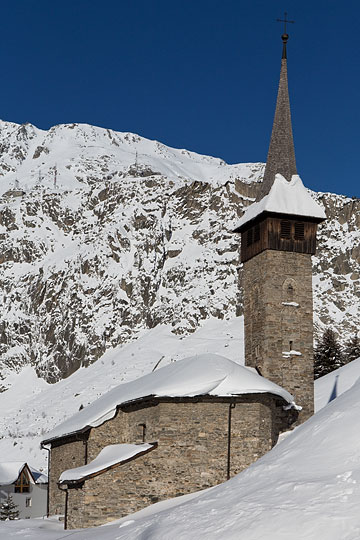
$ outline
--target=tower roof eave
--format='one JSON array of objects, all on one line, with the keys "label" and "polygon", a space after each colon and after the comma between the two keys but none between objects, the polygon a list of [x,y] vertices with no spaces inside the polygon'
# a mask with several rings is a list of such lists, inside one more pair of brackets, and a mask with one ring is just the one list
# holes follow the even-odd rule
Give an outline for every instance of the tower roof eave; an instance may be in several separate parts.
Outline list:
[{"label": "tower roof eave", "polygon": [[326,219],[326,214],[322,207],[313,199],[308,191],[304,186],[299,175],[293,175],[289,183],[281,174],[277,174],[269,193],[258,202],[256,202],[249,206],[233,230],[233,232],[240,232],[252,221],[264,214],[274,214],[291,216],[295,217],[310,218],[318,224]]}]

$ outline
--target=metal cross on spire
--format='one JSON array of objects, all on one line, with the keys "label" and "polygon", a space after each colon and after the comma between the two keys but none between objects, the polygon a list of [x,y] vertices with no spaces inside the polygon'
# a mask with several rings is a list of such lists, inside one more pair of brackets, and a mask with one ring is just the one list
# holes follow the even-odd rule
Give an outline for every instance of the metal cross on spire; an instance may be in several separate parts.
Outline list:
[{"label": "metal cross on spire", "polygon": [[281,37],[282,37],[283,45],[283,49],[282,58],[286,60],[287,56],[286,45],[289,37],[286,31],[286,24],[288,23],[292,23],[292,25],[295,21],[287,19],[287,12],[285,12],[284,15],[284,19],[277,19],[277,22],[283,22],[284,24],[284,32]]},{"label": "metal cross on spire", "polygon": [[[287,32],[282,35],[283,46],[279,86],[275,113],[267,160],[264,175],[263,183],[258,195],[257,201],[268,194],[274,182],[275,176],[279,172],[289,183],[293,175],[297,175],[294,144],[293,139],[287,75],[287,61],[286,44],[289,37]],[[286,32],[286,24],[295,22],[288,20],[286,11],[284,19],[278,19],[279,22],[285,23],[285,32]]]},{"label": "metal cross on spire", "polygon": [[284,12],[284,19],[277,19],[277,22],[284,22],[284,34],[287,34],[286,29],[286,24],[289,23],[295,23],[295,21],[287,19],[287,12]]}]

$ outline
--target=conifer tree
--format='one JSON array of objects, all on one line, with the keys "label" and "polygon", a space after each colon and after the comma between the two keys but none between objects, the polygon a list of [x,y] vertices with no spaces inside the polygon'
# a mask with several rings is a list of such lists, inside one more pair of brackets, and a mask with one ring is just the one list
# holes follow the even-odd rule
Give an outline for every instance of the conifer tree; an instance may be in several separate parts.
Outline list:
[{"label": "conifer tree", "polygon": [[4,521],[7,520],[14,520],[19,518],[19,514],[18,507],[14,502],[11,495],[8,495],[8,499],[0,505],[0,520]]},{"label": "conifer tree", "polygon": [[360,358],[360,340],[357,334],[356,334],[345,344],[344,357],[346,363],[350,362],[358,358]]},{"label": "conifer tree", "polygon": [[315,379],[327,374],[344,365],[344,359],[341,348],[335,333],[331,328],[326,328],[322,337],[318,342],[314,352],[314,375]]}]

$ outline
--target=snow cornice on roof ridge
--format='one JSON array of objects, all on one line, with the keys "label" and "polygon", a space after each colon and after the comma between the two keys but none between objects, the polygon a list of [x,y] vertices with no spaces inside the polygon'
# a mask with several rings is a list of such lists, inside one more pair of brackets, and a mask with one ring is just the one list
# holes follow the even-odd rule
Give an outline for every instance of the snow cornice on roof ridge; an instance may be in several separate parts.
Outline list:
[{"label": "snow cornice on roof ridge", "polygon": [[308,191],[305,187],[299,175],[293,175],[291,181],[287,181],[281,174],[276,174],[274,182],[268,194],[264,196],[261,200],[250,205],[234,228],[234,232],[241,232],[248,223],[258,218],[263,214],[274,214],[294,216],[310,219],[320,223],[326,219],[326,214],[322,207],[313,199]]},{"label": "snow cornice on roof ridge", "polygon": [[116,416],[119,407],[147,399],[187,399],[203,397],[214,398],[228,398],[251,394],[269,393],[280,397],[291,407],[296,407],[293,396],[284,389],[260,375],[256,371],[238,364],[220,355],[207,353],[201,355],[190,357],[168,365],[131,382],[119,385],[105,394],[49,432],[42,442],[42,446],[46,445],[57,439],[74,436],[88,430],[92,427],[97,427]]}]

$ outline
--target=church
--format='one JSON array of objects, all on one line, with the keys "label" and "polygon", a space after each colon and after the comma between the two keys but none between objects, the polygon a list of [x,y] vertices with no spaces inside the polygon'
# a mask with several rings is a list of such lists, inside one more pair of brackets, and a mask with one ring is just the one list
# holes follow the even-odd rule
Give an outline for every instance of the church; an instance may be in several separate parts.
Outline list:
[{"label": "church", "polygon": [[287,33],[282,36],[283,47],[277,103],[264,177],[259,197],[242,216],[234,231],[241,236],[241,261],[243,265],[245,340],[245,367],[219,355],[205,354],[175,362],[129,383],[119,385],[48,433],[42,444],[49,452],[49,491],[48,514],[64,514],[66,527],[70,529],[100,525],[141,509],[155,502],[189,493],[221,483],[250,465],[274,446],[280,433],[313,415],[313,323],[311,255],[315,253],[317,224],[325,219],[325,213],[310,196],[297,173],[291,121],[287,76]]}]

